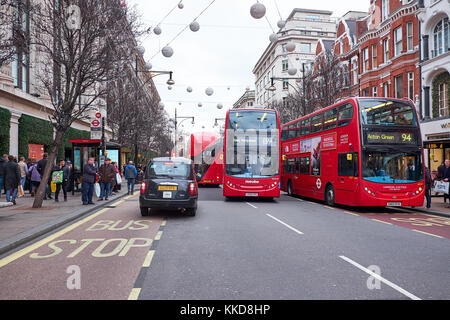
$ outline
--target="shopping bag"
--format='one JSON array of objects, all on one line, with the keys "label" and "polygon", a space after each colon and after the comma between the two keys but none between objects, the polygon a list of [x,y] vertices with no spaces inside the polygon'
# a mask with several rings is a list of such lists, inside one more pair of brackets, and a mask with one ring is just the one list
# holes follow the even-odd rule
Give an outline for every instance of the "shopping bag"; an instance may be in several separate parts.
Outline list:
[{"label": "shopping bag", "polygon": [[97,198],[100,197],[100,185],[99,183],[95,183],[94,186],[94,190],[97,197]]},{"label": "shopping bag", "polygon": [[442,193],[449,194],[449,182],[439,181],[435,181],[433,191],[437,193]]},{"label": "shopping bag", "polygon": [[63,171],[56,171],[52,173],[52,182],[56,184],[64,182],[63,181]]},{"label": "shopping bag", "polygon": [[19,185],[18,188],[18,197],[23,197],[25,195],[24,192],[22,185]]},{"label": "shopping bag", "polygon": [[116,180],[117,184],[121,184],[122,183],[122,179],[120,174],[118,173],[116,173]]},{"label": "shopping bag", "polygon": [[56,192],[56,185],[52,180],[51,185],[51,191],[52,193]]}]

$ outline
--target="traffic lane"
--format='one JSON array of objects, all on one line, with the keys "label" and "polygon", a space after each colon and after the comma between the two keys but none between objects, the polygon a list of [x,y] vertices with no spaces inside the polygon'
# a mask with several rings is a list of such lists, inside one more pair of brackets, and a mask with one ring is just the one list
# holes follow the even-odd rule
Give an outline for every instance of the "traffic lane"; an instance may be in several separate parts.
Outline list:
[{"label": "traffic lane", "polygon": [[[259,204],[258,209],[264,212],[269,213],[296,228],[303,231],[306,238],[321,245],[318,250],[327,250],[331,254],[338,257],[342,255],[354,260],[367,267],[373,265],[379,266],[383,276],[404,288],[408,288],[418,296],[425,299],[448,299],[450,295],[450,266],[448,258],[450,254],[450,247],[447,239],[441,239],[429,235],[418,233],[406,228],[394,225],[390,225],[356,215],[352,212],[329,207],[317,202],[311,202],[291,197],[282,196],[276,208],[271,205]],[[345,262],[353,271],[361,272]]]},{"label": "traffic lane", "polygon": [[[94,214],[92,219],[82,223],[85,219],[80,221],[81,225],[63,234],[70,226],[62,230],[60,235],[55,238],[51,235],[41,241],[50,240],[42,246],[35,248],[36,243],[24,249],[24,254],[12,262],[10,256],[0,260],[0,277],[2,281],[2,289],[0,293],[0,299],[127,299],[137,277],[154,238],[163,220],[163,217],[141,217],[136,195],[125,200],[118,201],[117,207],[104,209]],[[77,284],[76,274],[80,276],[80,289],[69,289],[67,284]]]},{"label": "traffic lane", "polygon": [[[366,283],[368,276],[362,273],[350,272],[347,264],[337,257],[334,252],[322,247],[317,241],[312,241],[285,227],[243,201],[200,201],[196,217],[185,217],[179,214],[167,214],[167,223],[150,267],[142,284],[139,299],[302,299],[379,299],[386,298],[401,299],[405,297],[389,287],[376,291],[367,290]],[[201,197],[214,198],[217,191],[208,190]],[[270,205],[277,203],[266,203]]]}]

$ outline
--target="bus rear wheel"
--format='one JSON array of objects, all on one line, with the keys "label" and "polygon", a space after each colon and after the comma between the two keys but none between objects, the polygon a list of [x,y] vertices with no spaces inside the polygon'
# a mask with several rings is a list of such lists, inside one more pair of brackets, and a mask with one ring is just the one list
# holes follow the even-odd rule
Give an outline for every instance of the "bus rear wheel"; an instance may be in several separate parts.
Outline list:
[{"label": "bus rear wheel", "polygon": [[334,206],[335,202],[335,194],[334,189],[332,185],[328,185],[325,192],[325,202],[330,206]]},{"label": "bus rear wheel", "polygon": [[287,194],[290,196],[294,195],[293,194],[293,186],[291,181],[289,180],[287,184]]}]

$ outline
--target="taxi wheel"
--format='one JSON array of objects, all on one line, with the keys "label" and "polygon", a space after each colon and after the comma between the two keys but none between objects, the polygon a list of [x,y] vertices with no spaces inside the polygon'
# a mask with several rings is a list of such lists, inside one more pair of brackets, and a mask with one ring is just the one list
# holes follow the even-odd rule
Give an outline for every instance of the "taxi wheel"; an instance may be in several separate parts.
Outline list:
[{"label": "taxi wheel", "polygon": [[140,206],[141,215],[144,216],[149,216],[149,208],[141,207]]},{"label": "taxi wheel", "polygon": [[195,216],[196,214],[197,208],[188,208],[190,209],[186,209],[186,215],[189,216]]}]

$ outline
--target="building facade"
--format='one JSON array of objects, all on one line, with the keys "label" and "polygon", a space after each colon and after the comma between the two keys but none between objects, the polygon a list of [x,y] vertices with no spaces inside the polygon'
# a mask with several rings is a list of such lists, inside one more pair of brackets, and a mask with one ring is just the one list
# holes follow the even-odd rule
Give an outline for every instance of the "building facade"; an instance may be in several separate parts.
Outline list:
[{"label": "building facade", "polygon": [[255,90],[246,90],[246,91],[239,99],[239,100],[234,103],[233,106],[234,109],[243,108],[253,107],[255,104]]},{"label": "building facade", "polygon": [[449,22],[450,14],[450,0],[421,0],[419,4],[417,15],[420,25],[421,52],[420,53],[420,65],[422,77],[422,89],[421,93],[422,99],[421,117],[423,118],[421,127],[425,149],[425,163],[429,166],[431,171],[437,171],[437,167],[442,164],[445,159],[450,159],[450,26]]},{"label": "building facade", "polygon": [[[287,19],[284,28],[279,29],[277,41],[270,43],[262,55],[258,60],[253,70],[255,78],[255,96],[256,104],[271,106],[282,101],[290,94],[295,93],[296,80],[289,80],[286,78],[294,78],[302,77],[303,68],[308,68],[314,60],[317,44],[320,39],[334,40],[336,33],[336,19],[331,17],[332,12],[328,11],[305,9],[297,9],[293,10]],[[280,78],[273,83],[277,90],[271,91],[267,90],[271,85],[271,77]],[[289,53],[289,44],[295,44],[295,49]],[[288,72],[292,68],[296,69],[295,75],[289,75]]]}]

